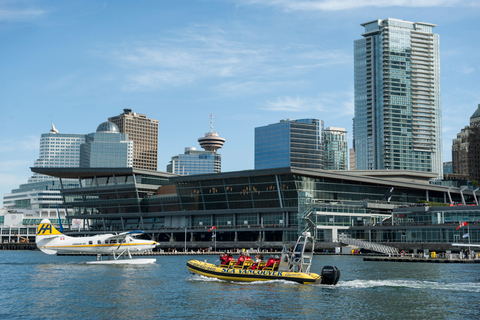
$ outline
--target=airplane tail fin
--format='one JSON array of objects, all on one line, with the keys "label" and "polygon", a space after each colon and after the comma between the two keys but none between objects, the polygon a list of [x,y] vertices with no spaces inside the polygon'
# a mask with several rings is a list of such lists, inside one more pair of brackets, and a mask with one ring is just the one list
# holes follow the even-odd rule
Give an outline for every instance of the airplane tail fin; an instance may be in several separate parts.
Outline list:
[{"label": "airplane tail fin", "polygon": [[43,252],[49,254],[56,254],[57,251],[46,248],[46,245],[49,241],[63,234],[57,230],[48,219],[43,219],[37,229],[36,236],[36,244],[39,249]]}]

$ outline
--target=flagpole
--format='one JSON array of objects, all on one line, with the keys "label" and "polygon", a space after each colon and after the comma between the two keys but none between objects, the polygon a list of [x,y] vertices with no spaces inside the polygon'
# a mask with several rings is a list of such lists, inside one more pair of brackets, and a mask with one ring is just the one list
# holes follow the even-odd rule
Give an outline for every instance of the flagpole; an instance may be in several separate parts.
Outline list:
[{"label": "flagpole", "polygon": [[216,251],[216,229],[214,229],[214,236],[215,238],[214,242],[215,246],[215,253]]},{"label": "flagpole", "polygon": [[469,229],[469,225],[467,222],[467,229],[469,244],[469,253],[467,258],[468,260],[471,253],[470,242]]}]

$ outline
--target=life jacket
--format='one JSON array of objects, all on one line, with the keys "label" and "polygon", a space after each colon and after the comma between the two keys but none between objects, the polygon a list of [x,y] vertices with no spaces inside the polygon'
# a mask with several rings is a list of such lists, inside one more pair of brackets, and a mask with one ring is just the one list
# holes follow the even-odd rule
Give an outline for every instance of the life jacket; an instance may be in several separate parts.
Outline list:
[{"label": "life jacket", "polygon": [[272,267],[274,265],[275,261],[273,258],[270,258],[267,262],[266,266],[264,267]]}]

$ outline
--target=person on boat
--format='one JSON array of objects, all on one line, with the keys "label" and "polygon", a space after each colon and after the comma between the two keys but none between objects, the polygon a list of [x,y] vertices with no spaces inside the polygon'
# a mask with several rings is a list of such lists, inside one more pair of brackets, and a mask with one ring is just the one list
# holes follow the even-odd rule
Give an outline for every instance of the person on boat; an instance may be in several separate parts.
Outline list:
[{"label": "person on boat", "polygon": [[252,260],[250,255],[248,251],[247,251],[245,255],[245,261],[250,260]]},{"label": "person on boat", "polygon": [[243,265],[243,264],[245,260],[244,253],[242,252],[240,252],[240,255],[237,261],[237,264],[235,265]]},{"label": "person on boat", "polygon": [[227,259],[228,261],[228,257],[226,253],[224,252],[225,253],[221,253],[220,258],[220,264],[223,265],[228,264]]},{"label": "person on boat", "polygon": [[234,260],[233,257],[234,256],[230,253],[227,255],[226,264],[229,264],[230,262],[230,261]]},{"label": "person on boat", "polygon": [[274,260],[273,254],[267,261],[266,265],[263,267],[259,268],[259,270],[264,269],[262,268],[273,267],[275,263],[275,258]]},{"label": "person on boat", "polygon": [[280,262],[280,258],[277,254],[274,259],[275,262]]},{"label": "person on boat", "polygon": [[260,255],[256,255],[255,257],[255,261],[252,265],[252,270],[253,270],[257,269],[259,264],[261,261]]}]

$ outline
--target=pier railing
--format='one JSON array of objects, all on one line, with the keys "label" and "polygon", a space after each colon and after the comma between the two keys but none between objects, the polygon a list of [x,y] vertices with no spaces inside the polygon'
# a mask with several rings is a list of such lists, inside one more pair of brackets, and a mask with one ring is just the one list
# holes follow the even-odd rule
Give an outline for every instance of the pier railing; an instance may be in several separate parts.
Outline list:
[{"label": "pier railing", "polygon": [[388,246],[376,243],[351,238],[344,234],[340,234],[342,235],[339,235],[339,242],[349,245],[357,246],[358,247],[369,250],[373,251],[390,255],[399,255],[399,253],[398,248]]}]

